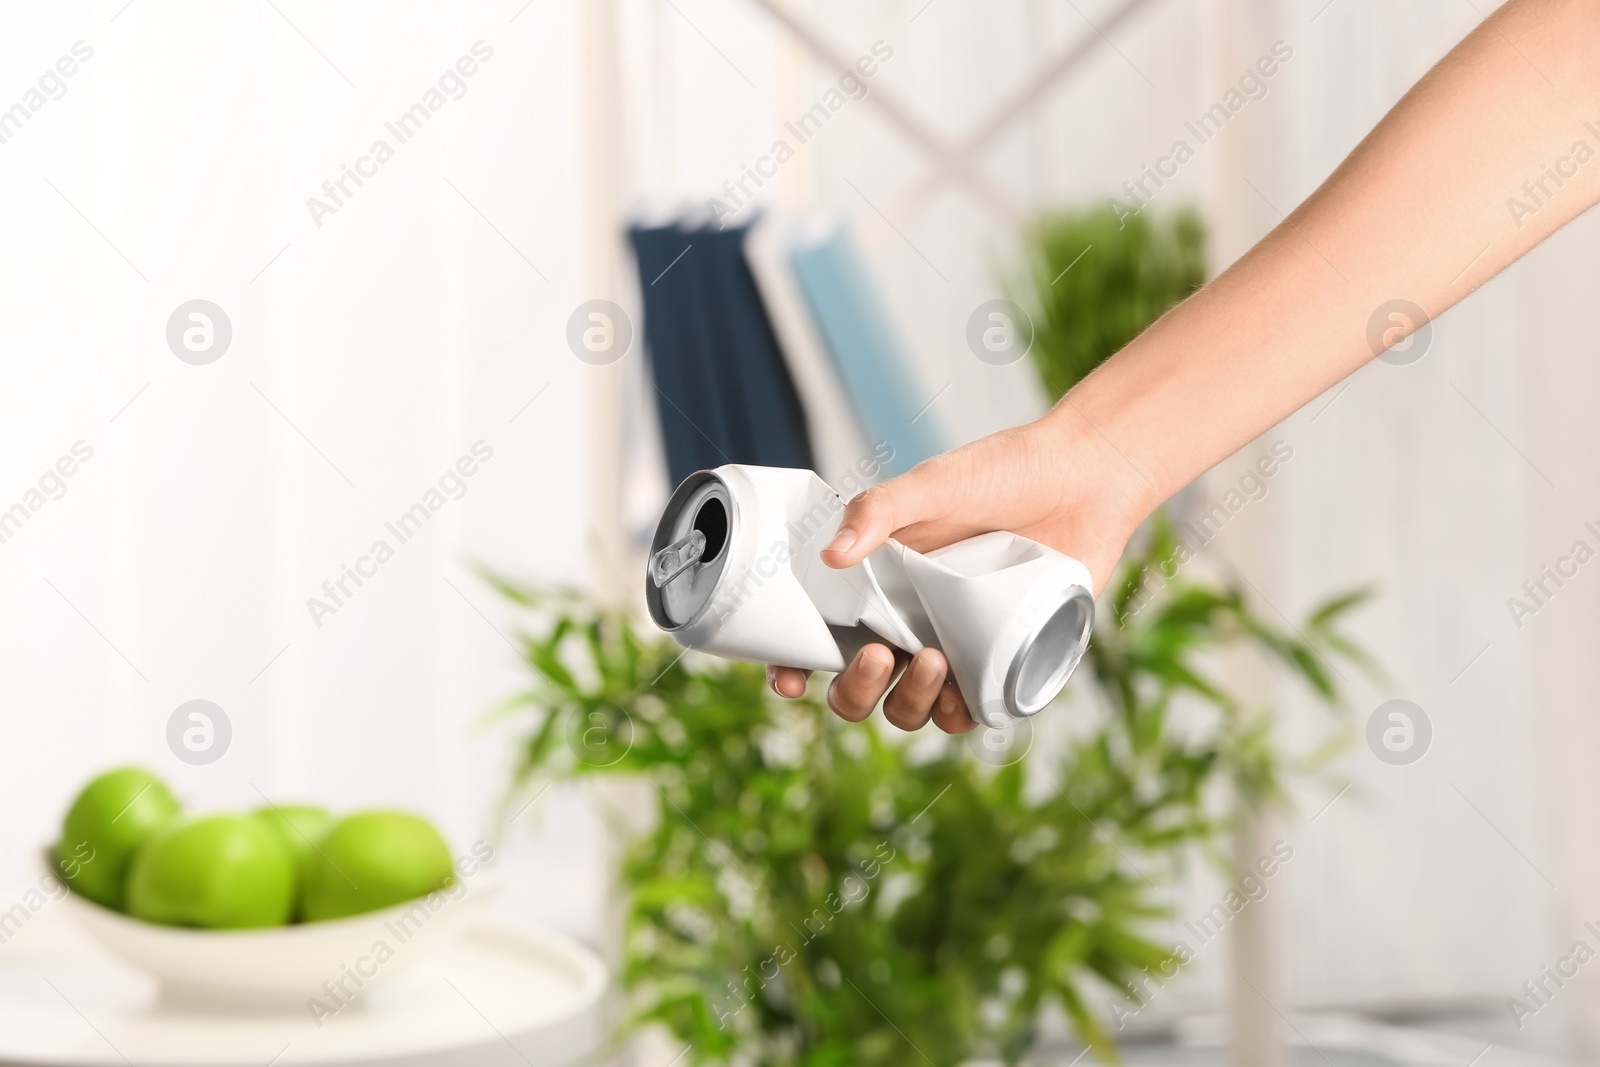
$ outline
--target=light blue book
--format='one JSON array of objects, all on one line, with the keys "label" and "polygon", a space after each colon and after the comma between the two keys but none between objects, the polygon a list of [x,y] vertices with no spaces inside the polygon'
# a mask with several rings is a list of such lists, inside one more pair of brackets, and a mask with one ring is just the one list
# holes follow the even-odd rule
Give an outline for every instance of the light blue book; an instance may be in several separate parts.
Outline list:
[{"label": "light blue book", "polygon": [[889,474],[898,474],[944,450],[944,443],[931,411],[926,410],[934,395],[922,396],[923,388],[910,371],[896,337],[884,314],[885,306],[844,228],[836,228],[819,242],[797,244],[790,252],[791,263],[804,300],[859,419],[873,441],[886,441],[893,449],[893,458],[883,465]]}]

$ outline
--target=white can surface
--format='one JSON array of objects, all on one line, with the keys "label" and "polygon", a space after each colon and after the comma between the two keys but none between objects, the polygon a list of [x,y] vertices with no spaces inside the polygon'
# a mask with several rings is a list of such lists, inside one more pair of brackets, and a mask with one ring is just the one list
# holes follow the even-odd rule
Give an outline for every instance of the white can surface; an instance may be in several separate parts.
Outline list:
[{"label": "white can surface", "polygon": [[1079,561],[1014,533],[993,531],[923,555],[891,540],[852,568],[833,569],[819,559],[843,518],[845,500],[808,470],[728,465],[689,476],[673,493],[654,536],[646,580],[646,601],[654,622],[684,646],[730,659],[829,671],[841,671],[861,646],[877,641],[912,654],[928,646],[942,650],[973,718],[986,726],[1003,727],[1038,713],[1058,695],[1084,654],[1093,625],[1094,609],[1089,572]]}]

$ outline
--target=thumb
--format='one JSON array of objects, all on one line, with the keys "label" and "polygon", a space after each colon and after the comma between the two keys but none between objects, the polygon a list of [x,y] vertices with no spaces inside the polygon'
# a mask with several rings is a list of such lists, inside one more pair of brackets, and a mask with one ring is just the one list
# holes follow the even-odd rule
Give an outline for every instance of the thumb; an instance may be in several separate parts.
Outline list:
[{"label": "thumb", "polygon": [[849,502],[834,539],[820,552],[824,562],[835,568],[849,567],[863,559],[897,531],[928,517],[929,506],[936,500],[936,479],[929,476],[923,464],[905,474],[860,493]]}]

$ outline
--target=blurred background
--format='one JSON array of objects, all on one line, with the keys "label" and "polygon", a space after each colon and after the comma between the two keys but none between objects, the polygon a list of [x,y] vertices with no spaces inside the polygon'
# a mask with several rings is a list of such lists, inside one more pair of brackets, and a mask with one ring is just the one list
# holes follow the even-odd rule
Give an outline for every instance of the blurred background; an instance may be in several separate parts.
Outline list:
[{"label": "blurred background", "polygon": [[[0,15],[0,104],[26,110],[0,126],[0,185],[10,206],[0,272],[7,335],[0,403],[0,509],[23,506],[0,542],[0,677],[10,710],[0,764],[0,900],[20,899],[80,782],[104,766],[140,762],[197,804],[254,807],[263,795],[425,811],[453,842],[498,840],[502,914],[569,933],[613,963],[668,967],[635,939],[653,920],[629,908],[638,847],[607,810],[656,804],[639,782],[555,772],[530,744],[549,696],[495,717],[490,711],[530,685],[530,641],[553,616],[634,609],[648,536],[672,486],[671,416],[654,359],[667,326],[650,290],[677,282],[638,236],[677,226],[687,246],[755,223],[789,250],[845,233],[918,429],[896,455],[959,444],[1037,416],[1105,350],[1242,253],[1314,189],[1416,79],[1484,18],[1487,6],[1347,0],[905,0],[636,0],[394,4],[117,1],[10,8]],[[1593,840],[1597,604],[1586,570],[1511,609],[1600,519],[1593,489],[1597,233],[1583,218],[1433,324],[1406,356],[1374,362],[1221,465],[1172,505],[1176,529],[1224,507],[1181,574],[1195,588],[1238,592],[1263,628],[1316,645],[1308,614],[1348,590],[1372,591],[1338,616],[1339,633],[1382,669],[1314,654],[1309,671],[1256,655],[1221,622],[1193,653],[1241,714],[1271,709],[1270,757],[1237,758],[1241,734],[1214,743],[1223,769],[1195,783],[1219,825],[1165,844],[1109,807],[1086,821],[1166,911],[1129,929],[1168,946],[1279,842],[1292,854],[1221,936],[1130,1015],[1116,987],[1156,959],[1038,961],[1040,1012],[1005,999],[1008,942],[984,941],[1008,1037],[940,1038],[883,1010],[839,1059],[800,1059],[817,1028],[856,1039],[843,1018],[774,1007],[749,1045],[714,1049],[672,1008],[615,1062],[953,1062],[1123,1056],[1139,1061],[1333,1062],[1336,1056],[1466,1065],[1586,1059],[1600,1047],[1600,984],[1570,959],[1600,914]],[[1058,786],[1098,692],[1082,678],[1015,760],[960,741],[937,757],[953,782],[1026,768]],[[224,757],[196,766],[168,748],[168,717],[195,698],[221,707],[232,731]],[[876,440],[845,373],[834,394],[801,388],[817,467],[853,450],[815,432],[828,418]],[[998,299],[1031,315],[1037,351],[989,360],[968,340],[978,309]],[[182,305],[202,299],[221,311],[229,339],[182,357]],[[599,299],[632,341],[600,360],[571,343]],[[952,1002],[988,997],[975,969],[951,962],[917,973]],[[1369,744],[1369,719],[1399,699],[1422,751]],[[578,589],[582,607],[516,604],[484,572],[524,589]],[[1053,993],[1055,966],[1085,972],[1078,1011]],[[693,674],[721,667],[666,657],[696,708]],[[430,516],[399,539],[387,528],[422,500]],[[876,69],[840,91],[841,68],[870,55]],[[802,141],[792,124],[821,101],[828,113]],[[1241,787],[1265,759],[1280,790]],[[72,76],[40,83],[62,55],[79,57]],[[72,476],[41,483],[63,455],[78,457]],[[475,474],[441,484],[463,455],[477,457]],[[637,972],[612,1013],[642,995]],[[394,129],[420,100],[430,115]],[[1227,121],[1193,126],[1220,103]]]}]

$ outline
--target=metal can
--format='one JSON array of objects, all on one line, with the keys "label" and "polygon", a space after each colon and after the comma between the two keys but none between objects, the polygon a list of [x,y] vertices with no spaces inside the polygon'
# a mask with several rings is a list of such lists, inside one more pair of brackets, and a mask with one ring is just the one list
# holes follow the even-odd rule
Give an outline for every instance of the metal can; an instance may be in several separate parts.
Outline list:
[{"label": "metal can", "polygon": [[673,493],[651,543],[645,598],[653,621],[685,647],[737,660],[839,672],[865,643],[884,643],[911,655],[928,646],[942,650],[971,714],[984,725],[1002,727],[1038,713],[1058,695],[1084,654],[1094,620],[1090,575],[1079,561],[1014,533],[991,532],[924,554],[891,540],[855,566],[836,570],[821,561],[820,552],[830,542],[844,513],[845,500],[811,471],[729,465],[691,475]]}]

